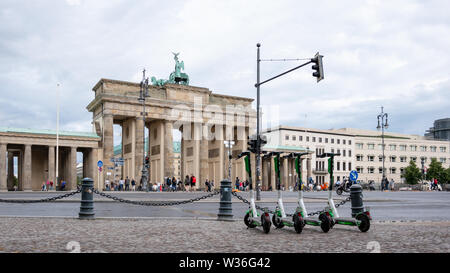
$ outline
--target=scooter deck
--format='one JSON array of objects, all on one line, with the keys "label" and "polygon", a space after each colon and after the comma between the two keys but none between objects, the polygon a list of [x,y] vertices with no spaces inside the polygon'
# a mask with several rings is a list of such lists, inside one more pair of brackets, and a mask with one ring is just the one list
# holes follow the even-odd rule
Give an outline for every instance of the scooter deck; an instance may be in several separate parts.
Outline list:
[{"label": "scooter deck", "polygon": [[338,218],[333,218],[335,224],[345,225],[356,226],[358,225],[358,220],[351,218],[344,218],[340,217]]},{"label": "scooter deck", "polygon": [[310,217],[306,217],[304,218],[305,224],[309,225],[318,226],[322,225],[321,224],[321,221],[315,218]]},{"label": "scooter deck", "polygon": [[294,222],[289,218],[287,217],[283,217],[285,218],[281,218],[282,223],[287,226],[292,226],[290,227],[294,226]]}]

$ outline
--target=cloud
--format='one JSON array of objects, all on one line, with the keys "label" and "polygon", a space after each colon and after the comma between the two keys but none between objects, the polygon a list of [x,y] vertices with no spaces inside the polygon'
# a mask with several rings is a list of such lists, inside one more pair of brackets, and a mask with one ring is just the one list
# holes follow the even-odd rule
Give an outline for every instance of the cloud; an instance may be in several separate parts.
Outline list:
[{"label": "cloud", "polygon": [[[142,78],[141,70],[145,67],[149,75],[167,79],[173,68],[172,51],[180,52],[192,85],[206,87],[214,92],[256,98],[256,42],[262,42],[261,58],[311,58],[318,50],[324,57],[325,80],[315,83],[310,65],[261,86],[261,105],[278,106],[280,123],[318,128],[354,127],[373,130],[376,117],[382,104],[392,118],[391,129],[399,132],[421,134],[432,125],[433,119],[449,117],[450,101],[448,97],[450,57],[447,53],[450,43],[450,17],[446,14],[450,4],[445,1],[339,1],[202,1],[198,0],[162,2],[146,1],[135,4],[120,0],[102,1],[69,0],[65,2],[43,1],[1,1],[0,9],[0,126],[55,128],[56,82],[62,83],[61,96],[61,127],[73,130],[90,130],[92,113],[87,112],[86,106],[95,97],[91,89],[101,77],[138,82]],[[300,62],[261,62],[261,78],[266,79],[295,66]]]}]

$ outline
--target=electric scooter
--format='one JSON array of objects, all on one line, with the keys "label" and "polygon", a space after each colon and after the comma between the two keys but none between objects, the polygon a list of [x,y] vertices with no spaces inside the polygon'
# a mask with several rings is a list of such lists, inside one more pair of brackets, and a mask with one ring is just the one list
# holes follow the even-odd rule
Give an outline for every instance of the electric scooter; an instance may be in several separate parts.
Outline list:
[{"label": "electric scooter", "polygon": [[272,218],[272,221],[275,227],[279,228],[283,228],[285,226],[293,227],[297,233],[301,233],[303,229],[306,224],[320,226],[324,232],[328,232],[330,228],[331,218],[325,214],[327,212],[321,213],[318,220],[307,216],[307,212],[303,200],[303,196],[301,178],[301,171],[300,167],[301,161],[301,156],[308,154],[309,153],[298,153],[296,154],[292,153],[285,157],[292,157],[296,156],[295,164],[298,176],[299,197],[298,201],[298,205],[292,217],[293,218],[287,217],[284,207],[281,194],[280,185],[280,177],[279,158],[280,152],[273,152],[272,155],[274,155],[275,171],[277,181],[278,197],[278,203]]},{"label": "electric scooter", "polygon": [[298,181],[298,189],[299,193],[298,202],[298,206],[294,215],[294,216],[301,220],[304,228],[305,225],[320,226],[323,232],[326,233],[330,230],[331,226],[331,217],[327,211],[320,213],[318,218],[316,218],[309,216],[303,199],[303,184],[302,179],[301,166],[302,156],[309,154],[307,153],[291,153],[291,157],[295,157],[295,168],[297,173]]},{"label": "electric scooter", "polygon": [[[315,157],[324,158],[329,157],[328,162],[328,171],[330,175],[330,182],[328,200],[328,206],[327,210],[332,220],[331,224],[331,228],[336,224],[353,226],[357,226],[361,232],[367,232],[370,228],[370,220],[372,220],[369,210],[367,209],[364,210],[362,207],[362,195],[358,195],[359,200],[355,201],[355,202],[359,201],[357,207],[356,205],[354,209],[353,202],[355,200],[352,200],[352,218],[348,218],[340,217],[337,211],[336,207],[332,198],[332,190],[334,179],[333,175],[334,163],[334,156],[340,156],[340,154],[334,153],[324,153]],[[356,184],[351,187],[359,187],[361,190],[361,186]],[[351,198],[352,196],[352,190],[351,192]]]},{"label": "electric scooter", "polygon": [[237,156],[238,159],[244,156],[245,167],[249,178],[250,196],[250,203],[249,210],[247,210],[244,218],[244,222],[248,228],[254,228],[258,226],[262,227],[265,234],[270,232],[271,223],[269,214],[266,210],[260,215],[257,210],[256,207],[253,188],[252,183],[251,169],[250,158],[250,152],[243,152]]}]

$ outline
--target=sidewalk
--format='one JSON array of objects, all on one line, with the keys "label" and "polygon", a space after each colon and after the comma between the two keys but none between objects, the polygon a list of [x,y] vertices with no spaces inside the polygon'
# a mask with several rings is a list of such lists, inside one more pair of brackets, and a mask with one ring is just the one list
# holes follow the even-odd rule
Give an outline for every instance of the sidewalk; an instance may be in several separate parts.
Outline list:
[{"label": "sidewalk", "polygon": [[449,236],[450,222],[445,222],[390,223],[374,222],[368,233],[361,233],[356,227],[337,226],[325,234],[315,227],[306,226],[301,234],[295,233],[292,228],[272,229],[268,235],[260,229],[247,229],[242,221],[227,222],[185,219],[110,219],[82,220],[67,218],[37,218],[3,217],[0,222],[0,252],[60,252],[65,253],[75,250],[79,247],[80,252],[165,252],[169,253],[190,252],[214,252],[237,253],[268,252],[356,252],[367,253],[378,249],[382,252],[450,252]]}]

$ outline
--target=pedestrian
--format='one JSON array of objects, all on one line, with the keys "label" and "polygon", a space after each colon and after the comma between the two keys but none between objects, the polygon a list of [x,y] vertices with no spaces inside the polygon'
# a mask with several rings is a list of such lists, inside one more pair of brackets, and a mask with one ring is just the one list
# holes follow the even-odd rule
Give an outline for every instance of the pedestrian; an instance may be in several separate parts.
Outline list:
[{"label": "pedestrian", "polygon": [[105,181],[105,187],[106,191],[109,191],[110,189],[110,182],[107,178]]},{"label": "pedestrian", "polygon": [[188,175],[186,175],[184,182],[185,189],[186,191],[190,191],[190,179]]},{"label": "pedestrian", "polygon": [[240,185],[239,179],[240,178],[236,177],[235,184],[235,189],[238,190]]},{"label": "pedestrian", "polygon": [[214,180],[211,180],[210,185],[211,183],[211,188],[214,189]]},{"label": "pedestrian", "polygon": [[191,177],[191,190],[195,190],[196,182],[196,178],[193,174]]},{"label": "pedestrian", "polygon": [[393,192],[395,189],[395,182],[392,178],[391,180],[391,184],[390,187]]},{"label": "pedestrian", "polygon": [[66,182],[64,179],[61,184],[61,191],[64,191],[65,190]]},{"label": "pedestrian", "polygon": [[132,191],[135,191],[136,189],[136,183],[134,179],[133,177],[131,181]]},{"label": "pedestrian", "polygon": [[48,179],[46,182],[46,190],[48,191],[50,187],[50,182]]},{"label": "pedestrian", "polygon": [[126,177],[125,184],[125,191],[129,191],[130,189],[130,181],[128,177]]},{"label": "pedestrian", "polygon": [[41,189],[41,191],[46,191],[46,187],[45,180],[42,184]]},{"label": "pedestrian", "polygon": [[205,191],[208,192],[210,191],[210,187],[208,179],[206,179],[205,184]]},{"label": "pedestrian", "polygon": [[175,177],[172,177],[172,181],[171,179],[172,183],[171,185],[172,187],[172,191],[174,191],[174,193],[177,189],[177,181]]},{"label": "pedestrian", "polygon": [[121,179],[119,181],[119,191],[123,191],[124,189],[124,181],[125,180]]},{"label": "pedestrian", "polygon": [[50,181],[50,189],[53,190],[53,181]]},{"label": "pedestrian", "polygon": [[435,177],[434,180],[434,184],[433,182],[434,186],[433,188],[436,190],[438,190],[438,181]]}]

